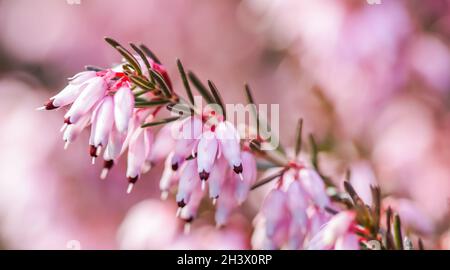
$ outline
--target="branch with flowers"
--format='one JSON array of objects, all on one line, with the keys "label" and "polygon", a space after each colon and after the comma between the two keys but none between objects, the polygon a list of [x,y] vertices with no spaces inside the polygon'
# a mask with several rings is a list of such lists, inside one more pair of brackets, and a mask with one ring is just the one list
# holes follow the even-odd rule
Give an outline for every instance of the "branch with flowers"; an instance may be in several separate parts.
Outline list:
[{"label": "branch with flowers", "polygon": [[[104,179],[120,157],[127,155],[126,176],[128,180],[127,194],[131,192],[137,181],[156,164],[164,163],[164,169],[160,181],[161,197],[166,200],[173,190],[178,208],[177,215],[189,225],[196,217],[203,198],[208,197],[215,206],[215,220],[218,227],[226,225],[233,210],[245,201],[251,191],[268,184],[272,186],[255,218],[252,244],[255,249],[401,249],[423,248],[421,241],[414,248],[409,235],[403,235],[400,217],[389,208],[383,210],[381,206],[382,195],[379,187],[371,186],[373,201],[372,205],[366,205],[348,181],[344,181],[342,190],[335,185],[333,180],[321,172],[318,160],[319,151],[313,136],[309,135],[309,159],[305,159],[302,136],[303,120],[298,120],[296,140],[293,150],[286,150],[280,145],[272,145],[260,127],[268,125],[268,121],[258,113],[250,87],[245,84],[244,93],[252,110],[254,125],[247,124],[241,133],[227,116],[226,106],[216,85],[210,80],[205,85],[193,71],[186,71],[181,61],[177,59],[177,65],[186,93],[185,97],[175,90],[164,66],[154,53],[144,45],[130,44],[131,51],[112,38],[104,38],[123,58],[123,63],[106,69],[90,66],[70,79],[68,85],[45,103],[41,110],[66,109],[62,130],[66,148],[86,129],[90,129],[89,152],[93,164],[101,154],[105,162],[99,178]],[[193,90],[197,91],[208,106],[201,107]],[[161,117],[162,111],[169,111],[171,117]],[[263,177],[257,181],[258,170],[263,170]],[[155,126],[162,126],[155,135]]]}]

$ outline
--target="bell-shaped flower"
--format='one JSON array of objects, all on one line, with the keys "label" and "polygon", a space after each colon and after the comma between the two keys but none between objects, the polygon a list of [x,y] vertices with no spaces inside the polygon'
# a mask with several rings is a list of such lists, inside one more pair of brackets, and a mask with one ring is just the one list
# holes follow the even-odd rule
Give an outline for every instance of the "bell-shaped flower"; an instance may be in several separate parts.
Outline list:
[{"label": "bell-shaped flower", "polygon": [[86,87],[76,99],[73,104],[69,110],[65,115],[65,122],[68,124],[74,124],[96,104],[99,100],[103,98],[108,87],[106,81],[101,77],[96,77],[89,79],[86,83]]},{"label": "bell-shaped flower", "polygon": [[286,195],[282,190],[274,189],[269,192],[262,205],[261,210],[262,214],[265,218],[266,233],[269,238],[274,236],[277,230],[282,224],[288,216],[288,211],[287,204]]},{"label": "bell-shaped flower", "polygon": [[198,209],[202,200],[204,194],[202,193],[204,192],[200,187],[198,183],[192,192],[189,202],[190,203],[187,203],[185,207],[182,208],[180,214],[180,218],[189,223],[193,221],[196,218]]},{"label": "bell-shaped flower", "polygon": [[104,163],[104,167],[101,174],[100,178],[105,179],[109,171],[113,166],[116,161],[123,152],[124,150],[124,144],[126,136],[118,131],[114,125],[109,135],[108,143],[103,154]]},{"label": "bell-shaped flower", "polygon": [[174,154],[172,158],[172,166],[173,170],[177,170],[188,156],[192,155],[198,142],[198,140],[202,133],[202,129],[203,123],[198,117],[193,116],[186,119],[178,126],[173,126],[176,130],[175,134],[171,134],[176,136],[176,141],[175,145]]},{"label": "bell-shaped flower", "polygon": [[229,164],[237,174],[241,174],[243,170],[241,157],[240,150],[240,139],[239,134],[231,122],[227,121],[223,121],[218,124],[215,131],[217,138],[220,142],[221,150]]},{"label": "bell-shaped flower", "polygon": [[218,148],[218,143],[216,138],[214,132],[208,131],[204,132],[200,138],[197,148],[197,163],[199,176],[202,181],[206,181],[209,177],[212,168],[216,159]]},{"label": "bell-shaped flower", "polygon": [[[160,179],[159,186],[161,193],[161,199],[165,200],[168,197],[170,188],[175,184],[178,182],[179,174],[171,169],[171,162],[173,154],[173,152],[172,152],[166,157],[164,169],[163,171]],[[156,140],[155,143],[156,145]]]},{"label": "bell-shaped flower", "polygon": [[99,103],[97,111],[94,118],[92,120],[92,129],[94,130],[93,145],[95,147],[102,146],[106,146],[108,141],[109,135],[112,129],[114,122],[114,104],[112,96],[107,96]]},{"label": "bell-shaped flower", "polygon": [[216,199],[219,198],[222,189],[226,178],[227,172],[227,167],[228,169],[226,162],[223,157],[220,157],[215,163],[212,169],[208,179],[209,193],[209,197],[215,202]]},{"label": "bell-shaped flower", "polygon": [[329,222],[325,224],[322,228],[311,240],[309,244],[308,249],[318,250],[331,249],[335,244],[338,238],[343,236],[350,231],[351,228],[355,221],[355,213],[351,211],[342,211],[331,218]]},{"label": "bell-shaped flower", "polygon": [[312,169],[301,169],[300,172],[300,180],[302,183],[302,185],[316,205],[317,205],[323,209],[330,205],[330,199],[326,192],[326,188],[324,182],[316,171]]},{"label": "bell-shaped flower", "polygon": [[215,216],[216,226],[221,227],[227,224],[231,215],[233,210],[236,208],[237,204],[234,194],[235,187],[233,182],[229,181],[226,181],[221,193],[217,200]]},{"label": "bell-shaped flower", "polygon": [[124,85],[117,90],[114,95],[114,118],[116,126],[118,131],[125,134],[128,130],[128,126],[133,113],[134,105],[134,96],[131,90],[128,85]]},{"label": "bell-shaped flower", "polygon": [[179,182],[178,191],[176,195],[176,200],[179,207],[182,208],[189,203],[192,193],[196,187],[196,186],[200,185],[200,180],[197,173],[197,162],[194,158],[194,160],[189,160],[184,163],[180,176]]},{"label": "bell-shaped flower", "polygon": [[356,234],[349,232],[341,236],[337,239],[334,248],[336,250],[359,250],[360,248],[358,236]]},{"label": "bell-shaped flower", "polygon": [[150,130],[138,127],[131,136],[129,143],[128,150],[127,171],[126,175],[130,184],[126,193],[130,193],[132,188],[134,184],[138,179],[141,173],[147,156],[150,150],[153,138]]},{"label": "bell-shaped flower", "polygon": [[241,155],[243,170],[242,176],[242,181],[236,181],[236,185],[235,194],[236,199],[239,204],[243,203],[247,197],[251,187],[256,181],[257,174],[256,161],[254,157],[251,153],[247,151],[242,151]]},{"label": "bell-shaped flower", "polygon": [[172,133],[174,128],[177,123],[173,122],[163,126],[156,135],[153,147],[149,157],[149,160],[152,165],[156,164],[165,159],[170,154],[171,158],[172,158],[175,145],[175,139]]},{"label": "bell-shaped flower", "polygon": [[83,130],[89,125],[90,121],[90,115],[86,114],[75,124],[69,125],[64,131],[63,135],[63,139],[65,142],[64,149],[67,149],[68,145],[74,141],[76,140],[76,139]]},{"label": "bell-shaped flower", "polygon": [[306,213],[308,206],[308,195],[299,181],[293,181],[289,186],[287,190],[287,204],[290,211],[292,217],[292,221],[295,225],[299,227],[306,228],[308,223],[308,218]]},{"label": "bell-shaped flower", "polygon": [[50,110],[62,107],[70,104],[74,102],[75,100],[80,94],[84,89],[86,85],[84,83],[88,80],[96,76],[96,73],[92,71],[85,71],[79,73],[75,75],[68,85],[57,94],[51,98],[49,100],[44,106],[37,109],[43,109]]}]

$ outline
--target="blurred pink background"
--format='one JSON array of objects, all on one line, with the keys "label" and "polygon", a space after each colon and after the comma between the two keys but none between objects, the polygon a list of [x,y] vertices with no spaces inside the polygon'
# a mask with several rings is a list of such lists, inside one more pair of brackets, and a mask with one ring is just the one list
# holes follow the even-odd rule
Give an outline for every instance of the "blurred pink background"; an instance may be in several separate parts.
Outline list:
[{"label": "blurred pink background", "polygon": [[450,1],[382,0],[380,5],[370,5],[364,0],[328,0],[158,1],[80,0],[79,4],[63,0],[2,0],[0,7],[0,248],[7,249],[116,249],[153,248],[162,249],[206,248],[243,249],[250,247],[251,221],[262,200],[256,192],[234,217],[229,227],[219,230],[214,228],[211,209],[204,209],[189,235],[183,235],[182,226],[175,217],[175,202],[159,200],[158,182],[161,168],[155,168],[138,183],[132,194],[127,195],[123,163],[115,167],[107,180],[98,180],[101,165],[92,166],[87,152],[87,133],[65,151],[59,130],[64,112],[36,112],[35,108],[65,86],[66,80],[89,64],[106,67],[121,60],[118,54],[104,42],[103,37],[110,36],[123,43],[131,42],[144,43],[156,53],[168,69],[176,89],[182,90],[175,63],[176,56],[202,78],[214,80],[227,103],[244,103],[243,84],[249,81],[258,103],[279,103],[281,112],[280,126],[282,143],[292,147],[295,133],[292,127],[300,116],[305,119],[305,132],[315,134],[323,151],[320,156],[322,166],[335,181],[340,181],[348,167],[352,170],[352,182],[360,193],[367,192],[366,183],[379,183],[387,203],[400,212],[408,230],[422,234],[429,248],[450,248]]}]

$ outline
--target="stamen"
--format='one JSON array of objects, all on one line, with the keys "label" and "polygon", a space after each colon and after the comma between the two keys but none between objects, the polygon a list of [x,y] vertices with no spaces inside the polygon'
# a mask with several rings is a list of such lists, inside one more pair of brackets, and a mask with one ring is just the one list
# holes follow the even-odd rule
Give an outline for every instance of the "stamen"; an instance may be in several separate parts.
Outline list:
[{"label": "stamen", "polygon": [[102,145],[99,145],[96,150],[96,156],[99,156],[101,152],[102,148]]},{"label": "stamen", "polygon": [[60,132],[62,132],[67,128],[68,124],[69,123],[64,123],[60,130]]},{"label": "stamen", "polygon": [[38,111],[45,110],[46,108],[46,106],[42,106],[35,109]]},{"label": "stamen", "polygon": [[185,204],[184,200],[180,200],[182,201],[178,201],[177,204],[179,208],[182,208],[186,206],[186,202]]},{"label": "stamen", "polygon": [[97,157],[93,156],[91,161],[92,165],[95,165],[95,162],[96,158]]},{"label": "stamen", "polygon": [[199,176],[202,181],[206,181],[209,177],[209,173],[204,170],[203,171],[199,173]]},{"label": "stamen", "polygon": [[241,181],[244,181],[243,175],[244,174],[240,173],[238,175]]},{"label": "stamen", "polygon": [[236,174],[241,174],[243,172],[243,168],[242,164],[237,165],[239,166],[233,166],[233,169]]},{"label": "stamen", "polygon": [[67,149],[70,143],[69,141],[65,141],[64,148],[64,150],[68,150]]},{"label": "stamen", "polygon": [[173,163],[171,167],[173,171],[177,171],[179,166],[178,167],[178,163],[174,163],[174,165]]},{"label": "stamen", "polygon": [[182,208],[180,207],[178,207],[176,213],[176,217],[179,217],[181,213]]},{"label": "stamen", "polygon": [[127,190],[127,194],[131,193],[132,190],[139,177],[139,175],[138,175],[134,177],[128,177],[128,182],[129,182]]},{"label": "stamen", "polygon": [[103,168],[100,175],[100,179],[104,180],[104,178],[105,180],[108,174],[109,170],[108,168]]},{"label": "stamen", "polygon": [[206,182],[207,181],[201,181],[201,188],[203,192],[205,190]]},{"label": "stamen", "polygon": [[167,199],[169,194],[168,191],[162,191],[161,194],[161,200],[166,200]]},{"label": "stamen", "polygon": [[216,205],[217,201],[217,198],[213,198],[212,203],[214,205]]},{"label": "stamen", "polygon": [[188,221],[186,224],[185,222],[184,229],[184,234],[188,234],[190,233],[191,225]]},{"label": "stamen", "polygon": [[135,184],[130,182],[128,185],[127,190],[127,194],[130,194],[133,189],[134,185]]}]

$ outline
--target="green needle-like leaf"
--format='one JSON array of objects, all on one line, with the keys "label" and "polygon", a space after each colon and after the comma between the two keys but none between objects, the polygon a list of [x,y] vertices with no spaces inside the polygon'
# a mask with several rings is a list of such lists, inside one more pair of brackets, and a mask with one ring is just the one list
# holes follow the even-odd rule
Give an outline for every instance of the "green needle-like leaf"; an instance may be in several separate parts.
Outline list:
[{"label": "green needle-like leaf", "polygon": [[135,107],[138,108],[142,108],[151,107],[155,106],[162,105],[169,103],[169,101],[168,100],[160,99],[156,99],[158,100],[144,101],[136,101],[135,103]]},{"label": "green needle-like leaf", "polygon": [[139,63],[137,60],[129,51],[122,47],[116,47],[116,48],[119,52],[133,68],[139,75],[142,75],[142,71],[140,67]]},{"label": "green needle-like leaf", "polygon": [[104,38],[106,42],[112,46],[113,48],[122,47],[124,47],[121,44],[112,38],[108,37],[106,37]]},{"label": "green needle-like leaf", "polygon": [[176,117],[171,117],[157,121],[146,123],[140,126],[143,128],[153,126],[164,124],[166,124],[177,120],[181,117],[178,116]]},{"label": "green needle-like leaf", "polygon": [[255,184],[251,187],[251,190],[253,190],[272,181],[273,180],[283,175],[286,170],[287,169],[283,169],[276,173],[275,174],[262,179]]},{"label": "green needle-like leaf", "polygon": [[161,65],[161,61],[158,58],[148,47],[143,44],[142,44],[139,46],[142,51],[150,58],[155,62],[160,65]]},{"label": "green needle-like leaf", "polygon": [[145,65],[149,71],[149,75],[150,74],[151,66],[147,58],[140,48],[135,45],[136,44],[130,43],[130,47],[138,54],[143,61]]},{"label": "green needle-like leaf", "polygon": [[161,75],[156,71],[155,70],[151,70],[151,75],[154,79],[160,88],[164,95],[164,96],[168,97],[171,97],[171,91],[170,89]]},{"label": "green needle-like leaf", "polygon": [[222,97],[221,97],[219,92],[217,88],[213,82],[209,80],[208,81],[208,85],[210,89],[216,103],[217,104],[221,107],[222,111],[222,113],[225,119],[226,119],[226,109],[223,102]]},{"label": "green needle-like leaf", "polygon": [[297,127],[296,141],[295,150],[295,155],[298,156],[301,150],[302,142],[302,136],[303,122],[303,118],[299,119]]},{"label": "green needle-like leaf", "polygon": [[193,84],[197,90],[202,96],[208,104],[213,103],[214,103],[214,100],[212,96],[207,89],[202,83],[199,79],[192,71],[188,71],[188,76],[190,80]]},{"label": "green needle-like leaf", "polygon": [[400,218],[398,214],[395,214],[394,217],[394,222],[393,224],[394,228],[393,232],[396,249],[401,250],[403,250],[403,240],[401,228],[401,222]]},{"label": "green needle-like leaf", "polygon": [[180,59],[177,59],[177,66],[183,82],[188,98],[191,104],[194,105],[194,99],[190,85],[185,72],[184,68]]}]

